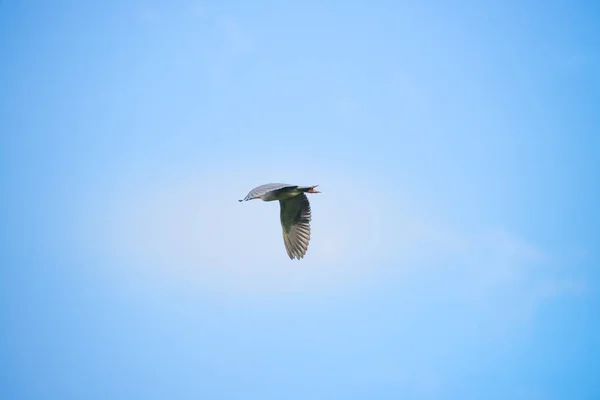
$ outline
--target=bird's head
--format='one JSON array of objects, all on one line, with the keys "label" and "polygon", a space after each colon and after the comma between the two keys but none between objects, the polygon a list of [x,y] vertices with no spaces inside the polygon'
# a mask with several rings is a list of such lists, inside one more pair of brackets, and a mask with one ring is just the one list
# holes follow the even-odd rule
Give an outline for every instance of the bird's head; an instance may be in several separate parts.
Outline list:
[{"label": "bird's head", "polygon": [[321,192],[315,189],[318,185],[313,185],[315,186],[311,186],[307,192],[308,193],[321,193]]}]

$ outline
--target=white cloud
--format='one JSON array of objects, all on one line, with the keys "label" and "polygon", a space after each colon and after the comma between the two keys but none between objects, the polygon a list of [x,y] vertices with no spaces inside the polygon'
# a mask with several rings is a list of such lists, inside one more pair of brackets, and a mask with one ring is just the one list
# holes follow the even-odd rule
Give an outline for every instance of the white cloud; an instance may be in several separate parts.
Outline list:
[{"label": "white cloud", "polygon": [[113,194],[113,201],[97,204],[87,214],[98,217],[99,230],[89,227],[84,230],[103,232],[101,240],[93,239],[109,254],[132,265],[138,265],[143,269],[149,268],[162,274],[178,277],[217,290],[238,290],[254,292],[284,292],[314,288],[327,284],[346,283],[361,272],[360,263],[364,263],[375,249],[377,217],[367,207],[361,212],[356,208],[365,202],[358,199],[340,205],[332,195],[336,189],[322,186],[323,194],[311,196],[313,211],[312,238],[307,257],[300,261],[289,261],[282,242],[278,202],[266,203],[258,200],[242,203],[237,203],[255,183],[245,182],[227,175],[209,181],[204,178],[157,184],[153,187],[128,187]]},{"label": "white cloud", "polygon": [[313,215],[311,244],[304,260],[289,260],[284,249],[279,222],[279,205],[275,202],[266,203],[259,200],[237,203],[253,186],[270,181],[282,181],[276,177],[258,182],[256,176],[272,176],[267,172],[246,175],[225,173],[208,176],[201,174],[192,179],[182,177],[154,181],[145,185],[130,183],[95,204],[91,201],[82,220],[81,239],[118,265],[127,265],[134,276],[148,276],[192,286],[196,291],[227,295],[233,293],[262,295],[329,293],[352,291],[374,282],[425,282],[429,279],[438,286],[431,291],[446,290],[446,295],[462,299],[466,307],[483,308],[498,332],[530,318],[539,304],[557,296],[582,293],[586,285],[571,276],[562,276],[556,267],[559,262],[549,254],[501,229],[470,235],[448,225],[422,216],[427,215],[407,193],[388,193],[382,188],[356,176],[350,181],[335,173],[321,174],[318,182],[311,180],[309,170],[291,174],[289,182],[304,184],[320,184],[321,194],[311,196]]}]

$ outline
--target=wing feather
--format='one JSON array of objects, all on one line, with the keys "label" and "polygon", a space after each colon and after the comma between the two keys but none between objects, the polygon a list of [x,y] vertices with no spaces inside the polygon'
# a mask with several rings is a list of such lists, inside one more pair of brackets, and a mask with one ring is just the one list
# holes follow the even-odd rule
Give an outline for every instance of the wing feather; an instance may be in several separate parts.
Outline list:
[{"label": "wing feather", "polygon": [[311,211],[310,204],[306,195],[303,193],[285,200],[280,200],[280,215],[284,242],[288,256],[292,259],[299,259],[303,258],[307,251],[310,239],[311,229],[310,231]]}]

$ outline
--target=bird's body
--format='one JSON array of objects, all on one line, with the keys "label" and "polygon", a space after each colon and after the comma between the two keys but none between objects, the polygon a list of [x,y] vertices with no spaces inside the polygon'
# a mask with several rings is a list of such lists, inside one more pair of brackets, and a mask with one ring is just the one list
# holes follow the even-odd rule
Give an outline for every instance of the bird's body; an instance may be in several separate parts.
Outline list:
[{"label": "bird's body", "polygon": [[251,190],[245,198],[239,202],[257,199],[261,199],[264,201],[273,201],[278,200],[280,203],[280,216],[285,247],[290,259],[302,259],[306,253],[310,239],[310,229],[311,213],[310,204],[305,193],[321,193],[314,188],[317,186],[302,186],[274,183],[259,186]]}]

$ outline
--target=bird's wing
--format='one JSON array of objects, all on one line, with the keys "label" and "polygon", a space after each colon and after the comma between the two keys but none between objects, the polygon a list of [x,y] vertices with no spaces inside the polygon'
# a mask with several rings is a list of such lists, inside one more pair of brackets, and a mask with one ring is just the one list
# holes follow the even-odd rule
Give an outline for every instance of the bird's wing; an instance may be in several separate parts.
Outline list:
[{"label": "bird's wing", "polygon": [[285,200],[280,200],[280,215],[284,242],[288,255],[291,259],[295,258],[299,259],[303,258],[307,251],[310,239],[310,230],[311,212],[309,200],[306,195],[304,193]]},{"label": "bird's wing", "polygon": [[288,187],[296,187],[296,185],[285,184],[281,183],[268,183],[270,184],[265,184],[257,187],[251,190],[244,199],[239,201],[245,201],[254,199],[259,197],[271,191],[277,190]]}]

